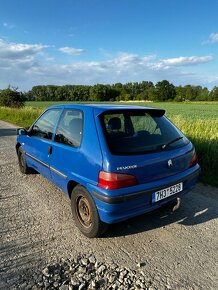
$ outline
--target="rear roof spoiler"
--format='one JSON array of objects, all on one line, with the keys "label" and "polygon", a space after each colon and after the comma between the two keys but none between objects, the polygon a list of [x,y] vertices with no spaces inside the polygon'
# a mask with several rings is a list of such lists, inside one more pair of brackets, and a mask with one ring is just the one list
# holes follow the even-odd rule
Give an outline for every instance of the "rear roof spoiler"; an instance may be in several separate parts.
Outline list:
[{"label": "rear roof spoiler", "polygon": [[143,115],[146,113],[147,113],[153,117],[160,117],[164,115],[165,114],[165,110],[164,109],[154,108],[148,108],[144,107],[146,108],[121,108],[111,109],[107,110],[107,109],[102,111],[97,114],[97,116],[108,114],[124,114],[122,113],[133,115]]}]

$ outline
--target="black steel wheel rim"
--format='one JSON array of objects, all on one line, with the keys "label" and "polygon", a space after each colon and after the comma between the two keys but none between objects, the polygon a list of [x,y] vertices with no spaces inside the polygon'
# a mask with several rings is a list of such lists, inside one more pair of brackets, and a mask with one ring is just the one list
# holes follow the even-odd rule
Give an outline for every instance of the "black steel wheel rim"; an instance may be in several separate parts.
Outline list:
[{"label": "black steel wheel rim", "polygon": [[79,221],[85,228],[89,228],[91,226],[92,222],[92,214],[90,205],[88,201],[84,196],[81,195],[77,197],[76,204],[76,211],[77,217]]}]

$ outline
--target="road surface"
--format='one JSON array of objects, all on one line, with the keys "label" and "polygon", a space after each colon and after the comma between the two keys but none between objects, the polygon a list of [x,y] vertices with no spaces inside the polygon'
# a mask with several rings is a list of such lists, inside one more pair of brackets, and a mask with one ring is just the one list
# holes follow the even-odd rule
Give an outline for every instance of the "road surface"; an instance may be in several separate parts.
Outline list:
[{"label": "road surface", "polygon": [[21,278],[29,271],[35,272],[49,263],[57,261],[61,258],[74,257],[80,254],[94,254],[99,261],[106,263],[114,262],[121,266],[137,269],[137,263],[144,261],[143,270],[152,289],[218,289],[218,188],[198,184],[195,189],[183,198],[181,208],[173,214],[169,214],[164,208],[156,211],[112,226],[104,237],[96,239],[89,239],[83,236],[76,227],[72,218],[69,199],[62,191],[38,174],[22,175],[19,171],[15,150],[15,127],[0,120],[0,267],[0,289],[15,289]]}]

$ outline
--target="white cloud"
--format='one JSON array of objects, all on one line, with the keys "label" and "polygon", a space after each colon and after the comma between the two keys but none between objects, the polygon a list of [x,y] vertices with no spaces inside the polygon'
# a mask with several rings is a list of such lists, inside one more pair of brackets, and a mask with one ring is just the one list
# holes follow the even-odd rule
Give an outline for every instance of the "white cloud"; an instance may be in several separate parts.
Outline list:
[{"label": "white cloud", "polygon": [[179,57],[175,58],[163,59],[156,63],[155,63],[153,67],[156,69],[167,69],[174,66],[184,66],[197,65],[202,63],[206,63],[212,61],[214,58],[211,56],[191,56],[189,57]]},{"label": "white cloud", "polygon": [[0,40],[0,57],[3,59],[17,59],[21,60],[22,58],[26,58],[25,59],[35,55],[40,52],[44,50],[43,49],[47,47],[47,46],[39,44],[35,44],[9,43],[1,39]]},{"label": "white cloud", "polygon": [[202,42],[202,45],[213,44],[218,42],[218,33],[211,33],[208,39],[207,40]]},{"label": "white cloud", "polygon": [[215,43],[218,42],[218,33],[211,33],[209,38],[209,42],[211,43]]},{"label": "white cloud", "polygon": [[167,65],[189,65],[203,63],[208,62],[214,59],[213,58],[212,56],[191,56],[189,57],[182,57],[166,59],[163,60],[163,63]]},{"label": "white cloud", "polygon": [[218,75],[210,75],[206,77],[207,82],[210,84],[211,83],[215,83],[213,84],[217,86],[218,76]]},{"label": "white cloud", "polygon": [[102,61],[77,61],[65,63],[60,63],[61,59],[57,61],[53,56],[44,51],[48,46],[40,44],[31,44],[11,43],[0,39],[0,57],[1,61],[0,70],[0,88],[4,88],[10,84],[18,87],[22,90],[30,89],[32,86],[42,84],[54,84],[61,85],[69,83],[72,84],[90,84],[101,83],[130,82],[148,80],[155,82],[166,79],[174,83],[185,84],[190,83],[206,85],[212,79],[204,73],[200,75],[199,67],[195,71],[195,66],[209,62],[213,60],[213,56],[180,56],[176,58],[171,58],[161,59],[154,55],[146,55],[142,56],[132,53],[120,52],[115,55],[106,55]]},{"label": "white cloud", "polygon": [[4,22],[3,25],[5,28],[11,29],[15,28],[15,25],[14,24],[10,24],[6,22]]},{"label": "white cloud", "polygon": [[66,47],[61,47],[63,48],[59,48],[58,50],[64,53],[72,55],[80,55],[84,53],[85,51],[85,50],[80,48]]}]

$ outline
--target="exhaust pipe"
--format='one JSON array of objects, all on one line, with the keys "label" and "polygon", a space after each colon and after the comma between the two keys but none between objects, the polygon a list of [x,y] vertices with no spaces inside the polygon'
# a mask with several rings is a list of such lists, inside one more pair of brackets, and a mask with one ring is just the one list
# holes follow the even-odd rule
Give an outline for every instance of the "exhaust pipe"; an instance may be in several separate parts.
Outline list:
[{"label": "exhaust pipe", "polygon": [[172,209],[172,212],[174,212],[180,207],[181,203],[181,198],[176,198],[175,203],[175,204]]}]

